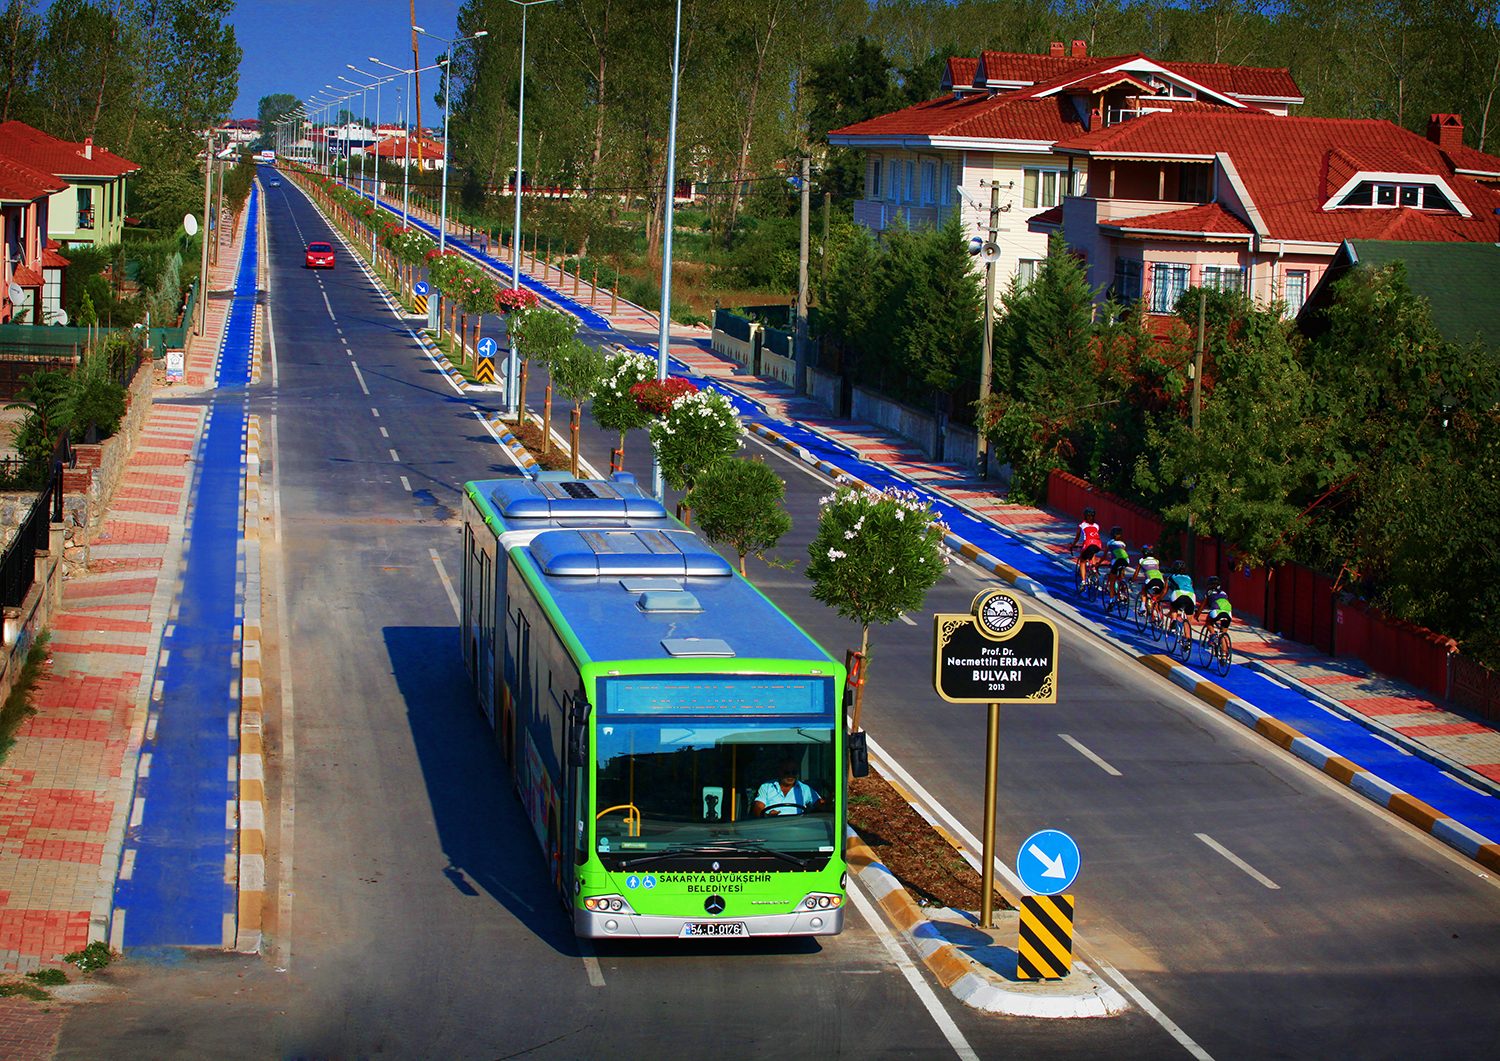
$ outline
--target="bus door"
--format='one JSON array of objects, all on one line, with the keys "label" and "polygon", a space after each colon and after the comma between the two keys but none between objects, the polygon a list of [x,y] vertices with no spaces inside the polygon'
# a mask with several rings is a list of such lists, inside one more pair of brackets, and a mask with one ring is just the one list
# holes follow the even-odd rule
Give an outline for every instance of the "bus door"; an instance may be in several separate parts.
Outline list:
[{"label": "bus door", "polygon": [[495,612],[496,604],[495,581],[492,561],[488,552],[481,552],[478,575],[479,587],[477,644],[479,657],[476,663],[477,680],[480,705],[491,726],[495,726]]}]

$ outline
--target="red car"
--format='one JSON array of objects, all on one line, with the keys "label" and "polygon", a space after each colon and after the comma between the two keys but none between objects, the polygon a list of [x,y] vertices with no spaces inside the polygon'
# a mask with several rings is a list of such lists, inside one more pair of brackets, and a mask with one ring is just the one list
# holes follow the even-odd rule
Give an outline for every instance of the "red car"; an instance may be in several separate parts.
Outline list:
[{"label": "red car", "polygon": [[328,242],[313,242],[308,244],[306,249],[305,264],[306,268],[334,268],[334,247]]}]

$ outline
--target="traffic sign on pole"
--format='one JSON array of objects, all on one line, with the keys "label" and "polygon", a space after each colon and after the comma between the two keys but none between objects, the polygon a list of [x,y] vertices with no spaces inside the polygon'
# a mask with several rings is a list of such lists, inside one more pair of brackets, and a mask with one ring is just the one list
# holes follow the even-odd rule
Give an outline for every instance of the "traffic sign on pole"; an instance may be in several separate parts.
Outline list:
[{"label": "traffic sign on pole", "polygon": [[497,351],[498,347],[497,341],[491,337],[484,337],[479,342],[477,348],[477,352],[479,356],[493,359]]},{"label": "traffic sign on pole", "polygon": [[1030,891],[1038,895],[1055,895],[1066,891],[1076,879],[1081,863],[1080,853],[1076,843],[1067,833],[1046,828],[1035,833],[1022,842],[1016,858],[1017,873],[1023,885]]},{"label": "traffic sign on pole", "polygon": [[429,292],[428,284],[424,281],[416,281],[413,285],[414,293],[418,296],[425,298]]}]

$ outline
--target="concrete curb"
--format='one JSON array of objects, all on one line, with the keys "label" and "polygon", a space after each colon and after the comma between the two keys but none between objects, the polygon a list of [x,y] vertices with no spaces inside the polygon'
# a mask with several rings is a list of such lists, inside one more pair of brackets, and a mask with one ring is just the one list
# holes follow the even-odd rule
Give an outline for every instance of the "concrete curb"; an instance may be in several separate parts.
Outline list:
[{"label": "concrete curb", "polygon": [[252,415],[248,420],[246,442],[243,538],[245,575],[242,595],[238,803],[237,828],[237,922],[233,949],[242,953],[259,953],[263,939],[263,910],[266,890],[265,783],[263,736],[263,699],[261,661],[261,585],[259,529],[263,501],[260,474],[260,418]]},{"label": "concrete curb", "polygon": [[527,473],[540,466],[532,455],[509,430],[499,414],[490,414],[486,419],[486,423],[499,440],[500,444],[508,449],[515,460]]},{"label": "concrete curb", "polygon": [[1413,825],[1430,834],[1492,871],[1500,872],[1500,845],[1393,785],[1372,772],[1339,755],[1290,726],[1164,655],[1137,656],[1140,662],[1213,707]]},{"label": "concrete curb", "polygon": [[848,863],[886,918],[905,936],[941,985],[967,1006],[987,1012],[1006,1015],[1056,1019],[1112,1016],[1130,1008],[1126,1000],[1115,989],[1101,983],[1082,962],[1074,962],[1074,972],[1086,975],[1096,986],[1095,990],[1065,995],[1029,993],[1023,989],[1011,989],[994,983],[979,964],[943,936],[892,873],[851,829],[848,840]]}]

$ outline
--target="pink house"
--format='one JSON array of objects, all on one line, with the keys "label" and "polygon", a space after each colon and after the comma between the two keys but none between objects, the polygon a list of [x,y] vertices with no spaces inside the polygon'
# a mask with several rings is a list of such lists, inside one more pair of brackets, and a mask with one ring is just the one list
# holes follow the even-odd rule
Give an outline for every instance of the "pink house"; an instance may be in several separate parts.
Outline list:
[{"label": "pink house", "polygon": [[0,153],[0,223],[3,227],[4,260],[0,267],[0,323],[50,323],[43,318],[60,307],[62,267],[67,263],[48,244],[48,209],[51,196],[70,187],[66,181]]},{"label": "pink house", "polygon": [[1432,115],[1426,139],[1384,120],[1336,120],[1217,110],[1210,113],[1150,113],[1059,141],[1054,150],[1069,160],[1069,170],[1087,173],[1085,191],[1028,220],[1033,233],[1061,230],[1069,247],[1086,260],[1090,282],[1122,302],[1143,301],[1151,314],[1172,314],[1179,295],[1190,286],[1234,289],[1264,303],[1281,300],[1294,315],[1328,267],[1344,239],[1495,242],[1500,236],[1500,159],[1462,146],[1462,124],[1457,115]]}]

